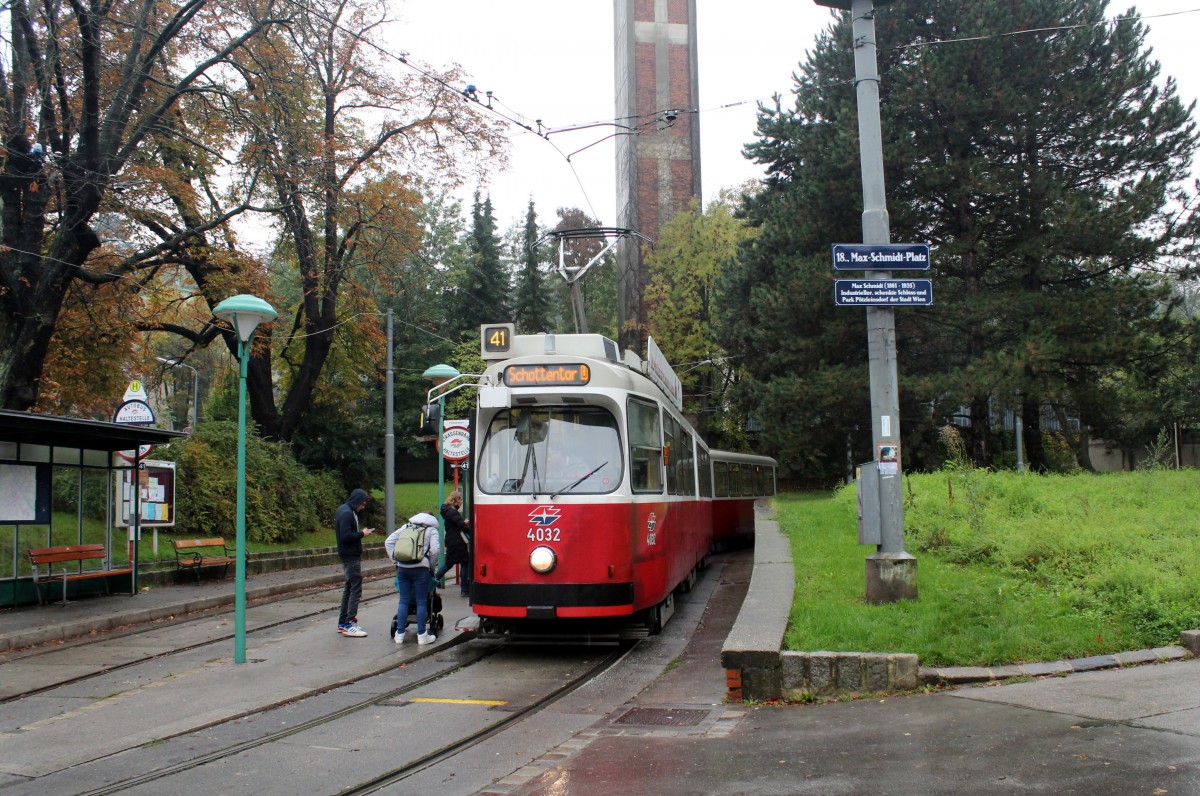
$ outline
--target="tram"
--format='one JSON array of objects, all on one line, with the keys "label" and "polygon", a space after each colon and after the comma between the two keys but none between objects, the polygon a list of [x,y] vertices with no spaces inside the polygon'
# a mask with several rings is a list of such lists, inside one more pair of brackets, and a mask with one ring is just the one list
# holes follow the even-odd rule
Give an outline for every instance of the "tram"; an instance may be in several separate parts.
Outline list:
[{"label": "tram", "polygon": [[645,360],[630,351],[621,355],[615,342],[597,334],[514,335],[511,324],[483,326],[482,354],[488,365],[481,381],[475,429],[473,478],[474,578],[470,597],[484,636],[580,638],[628,637],[658,632],[673,614],[675,593],[689,590],[714,546],[753,540],[753,501],[774,494],[776,461],[767,457],[710,450],[682,415],[682,387],[652,340]]}]

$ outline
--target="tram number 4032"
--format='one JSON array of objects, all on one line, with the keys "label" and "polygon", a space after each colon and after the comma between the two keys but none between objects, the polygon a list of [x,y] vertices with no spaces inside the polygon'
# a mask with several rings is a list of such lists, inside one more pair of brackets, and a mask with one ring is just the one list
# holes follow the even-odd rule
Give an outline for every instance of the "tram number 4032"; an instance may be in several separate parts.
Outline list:
[{"label": "tram number 4032", "polygon": [[530,528],[527,533],[527,538],[532,541],[539,542],[555,542],[560,541],[560,529],[552,528]]}]

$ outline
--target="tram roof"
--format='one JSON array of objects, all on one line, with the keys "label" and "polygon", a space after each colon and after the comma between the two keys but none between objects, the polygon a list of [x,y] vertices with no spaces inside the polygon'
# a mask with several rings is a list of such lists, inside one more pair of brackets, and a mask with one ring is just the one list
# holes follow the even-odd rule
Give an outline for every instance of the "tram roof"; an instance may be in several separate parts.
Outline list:
[{"label": "tram roof", "polygon": [[51,415],[0,409],[0,441],[104,451],[130,450],[145,444],[164,444],[187,435],[183,432]]}]

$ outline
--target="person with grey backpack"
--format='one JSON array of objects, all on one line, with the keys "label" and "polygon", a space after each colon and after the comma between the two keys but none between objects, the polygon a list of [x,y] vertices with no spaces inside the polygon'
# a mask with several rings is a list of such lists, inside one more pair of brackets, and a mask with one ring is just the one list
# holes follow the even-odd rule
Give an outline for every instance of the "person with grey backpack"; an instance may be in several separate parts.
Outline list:
[{"label": "person with grey backpack", "polygon": [[385,549],[396,566],[399,597],[396,631],[394,635],[394,643],[399,644],[404,642],[407,630],[407,620],[410,604],[415,601],[417,641],[420,646],[436,641],[436,636],[428,626],[431,583],[431,574],[440,554],[439,524],[436,518],[428,513],[418,513],[409,519],[407,523],[394,531],[385,541]]}]

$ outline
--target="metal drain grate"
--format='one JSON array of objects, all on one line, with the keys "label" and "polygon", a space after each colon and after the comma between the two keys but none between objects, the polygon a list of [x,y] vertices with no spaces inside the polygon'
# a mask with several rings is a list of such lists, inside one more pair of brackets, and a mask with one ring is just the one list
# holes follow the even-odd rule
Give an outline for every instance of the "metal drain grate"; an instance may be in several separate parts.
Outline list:
[{"label": "metal drain grate", "polygon": [[626,725],[684,727],[697,726],[708,717],[710,711],[694,709],[647,708],[633,708],[612,723]]}]

